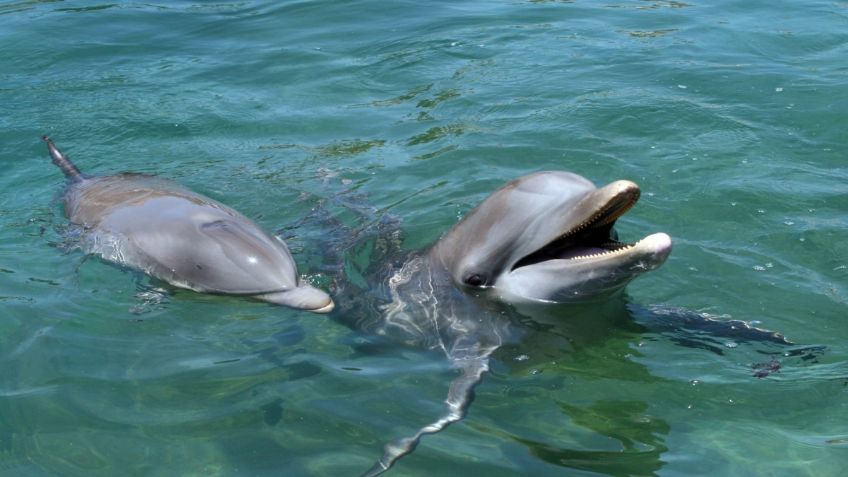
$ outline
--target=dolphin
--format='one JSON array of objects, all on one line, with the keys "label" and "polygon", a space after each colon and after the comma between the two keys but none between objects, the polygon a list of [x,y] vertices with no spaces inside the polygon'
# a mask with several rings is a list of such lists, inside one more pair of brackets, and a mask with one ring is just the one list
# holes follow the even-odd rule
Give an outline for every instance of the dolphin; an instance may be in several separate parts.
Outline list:
[{"label": "dolphin", "polygon": [[319,313],[327,313],[333,309],[334,303],[328,294],[303,282],[299,276],[292,255],[282,240],[266,232],[242,214],[223,204],[188,189],[170,180],[148,175],[128,173],[92,178],[83,173],[44,135],[51,159],[64,173],[69,181],[63,199],[65,213],[70,222],[81,227],[84,252],[101,256],[105,260],[139,270],[178,287],[206,293],[241,295],[276,304]]},{"label": "dolphin", "polygon": [[378,274],[376,291],[383,303],[377,307],[365,305],[365,314],[357,314],[356,307],[364,294],[353,285],[339,287],[337,318],[355,328],[416,347],[443,352],[458,373],[448,390],[446,413],[410,436],[397,439],[385,445],[383,456],[362,475],[372,477],[387,471],[400,458],[412,452],[425,434],[437,433],[463,417],[473,399],[474,389],[489,368],[489,356],[516,335],[513,308],[596,302],[617,295],[633,278],[662,266],[671,251],[672,241],[666,233],[655,233],[633,243],[620,242],[614,227],[617,220],[635,205],[641,193],[637,184],[623,179],[599,188],[578,174],[560,171],[534,173],[511,181],[484,200],[429,249],[404,253],[398,258],[361,274]]},{"label": "dolphin", "polygon": [[589,180],[570,172],[554,171],[533,174],[516,179],[495,192],[448,232],[429,253],[432,262],[448,272],[454,284],[468,291],[483,292],[507,303],[571,303],[595,300],[620,290],[631,280],[642,273],[661,267],[671,250],[671,239],[666,233],[654,233],[634,243],[619,242],[614,227],[615,221],[633,207],[641,196],[638,184],[622,179],[597,189]]}]

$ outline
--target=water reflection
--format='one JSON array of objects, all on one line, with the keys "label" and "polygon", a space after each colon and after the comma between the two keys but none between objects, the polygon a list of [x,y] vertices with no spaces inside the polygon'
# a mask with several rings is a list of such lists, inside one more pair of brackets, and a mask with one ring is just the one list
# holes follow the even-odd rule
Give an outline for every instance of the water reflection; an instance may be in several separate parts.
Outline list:
[{"label": "water reflection", "polygon": [[670,430],[669,424],[662,420],[647,413],[648,407],[645,402],[609,400],[596,402],[586,407],[560,404],[564,412],[568,414],[574,424],[609,438],[616,442],[607,450],[591,450],[560,447],[532,440],[515,437],[516,441],[526,446],[533,455],[549,463],[559,466],[616,476],[621,475],[654,475],[663,465],[660,455],[668,449],[665,444],[665,438]]},{"label": "water reflection", "polygon": [[[668,450],[665,441],[671,428],[670,423],[650,413],[651,405],[647,400],[636,399],[641,395],[638,385],[643,383],[649,388],[659,380],[646,366],[632,359],[636,345],[643,339],[646,328],[634,319],[623,296],[611,301],[582,306],[538,307],[522,309],[523,323],[528,330],[520,345],[507,349],[499,356],[510,369],[511,374],[538,373],[542,376],[555,375],[544,381],[564,381],[563,388],[553,392],[549,389],[534,389],[524,398],[545,397],[555,400],[555,405],[567,420],[566,429],[567,438],[547,435],[545,439],[531,438],[532,432],[512,432],[506,437],[526,447],[530,455],[555,466],[613,476],[634,475],[655,475],[663,466],[662,454]],[[599,399],[587,404],[569,401],[568,381],[580,376],[590,382],[611,380],[627,383],[632,387],[615,395],[627,395],[630,399]],[[575,432],[576,427],[590,432]],[[515,359],[517,353],[523,353],[520,360]]]}]

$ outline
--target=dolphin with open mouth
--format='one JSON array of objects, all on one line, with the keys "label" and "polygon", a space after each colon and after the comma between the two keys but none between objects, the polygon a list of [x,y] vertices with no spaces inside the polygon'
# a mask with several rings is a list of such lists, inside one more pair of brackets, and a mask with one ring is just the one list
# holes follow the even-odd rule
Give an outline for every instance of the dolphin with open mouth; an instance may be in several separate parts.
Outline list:
[{"label": "dolphin with open mouth", "polygon": [[70,222],[82,228],[82,244],[85,252],[101,256],[105,260],[139,270],[178,287],[206,293],[241,295],[276,304],[319,313],[327,313],[333,309],[334,303],[327,293],[303,282],[298,274],[292,255],[282,240],[266,232],[242,214],[216,201],[192,191],[172,181],[148,175],[127,173],[100,177],[85,176],[45,135],[45,141],[52,159],[69,180],[63,199],[65,212]]},{"label": "dolphin with open mouth", "polygon": [[402,253],[397,259],[374,260],[372,266],[360,274],[380,284],[373,289],[382,305],[365,305],[366,314],[358,313],[356,307],[365,294],[351,283],[340,287],[336,317],[352,327],[416,347],[442,351],[460,375],[449,386],[446,414],[411,435],[386,444],[383,455],[363,476],[376,476],[388,470],[397,460],[413,451],[424,435],[436,433],[463,417],[473,398],[473,390],[489,367],[489,356],[516,334],[516,326],[510,319],[512,305],[577,303],[605,299],[623,289],[631,279],[663,265],[672,248],[671,238],[665,233],[656,233],[632,244],[619,241],[614,227],[617,220],[635,205],[641,193],[634,182],[619,180],[598,189],[582,176],[567,172],[555,171],[531,174],[512,181],[490,195],[428,250]]},{"label": "dolphin with open mouth", "polygon": [[537,173],[514,180],[494,193],[470,213],[436,244],[430,254],[434,265],[443,267],[450,275],[454,284],[468,291],[480,291],[509,303],[535,302],[556,303],[570,303],[598,299],[620,290],[632,279],[663,264],[671,250],[671,239],[666,233],[656,233],[634,243],[619,242],[614,227],[616,220],[632,208],[640,197],[640,188],[631,181],[619,180],[598,189],[587,179],[572,173],[558,171]]}]

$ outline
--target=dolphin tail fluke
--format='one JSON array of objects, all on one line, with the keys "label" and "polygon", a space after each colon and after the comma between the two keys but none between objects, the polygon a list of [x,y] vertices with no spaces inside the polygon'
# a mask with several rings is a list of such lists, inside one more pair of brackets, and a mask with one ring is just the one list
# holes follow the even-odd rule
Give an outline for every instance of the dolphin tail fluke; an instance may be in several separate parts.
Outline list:
[{"label": "dolphin tail fluke", "polygon": [[41,138],[47,145],[53,163],[59,167],[68,179],[74,182],[82,181],[84,178],[78,168],[71,162],[69,158],[56,148],[51,139],[46,135]]},{"label": "dolphin tail fluke", "polygon": [[474,388],[481,382],[483,374],[488,370],[488,361],[486,357],[465,360],[455,363],[463,373],[452,382],[445,403],[447,404],[448,412],[435,421],[421,428],[412,436],[396,439],[385,446],[383,456],[367,471],[360,477],[376,477],[391,468],[397,460],[413,452],[424,435],[437,433],[450,425],[462,419],[474,398]]}]

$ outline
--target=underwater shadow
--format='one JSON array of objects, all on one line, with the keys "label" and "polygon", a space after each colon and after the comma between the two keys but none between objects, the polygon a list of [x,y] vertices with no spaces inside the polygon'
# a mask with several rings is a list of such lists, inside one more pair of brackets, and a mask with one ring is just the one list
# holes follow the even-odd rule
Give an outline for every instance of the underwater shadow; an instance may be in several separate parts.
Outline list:
[{"label": "underwater shadow", "polygon": [[559,447],[528,439],[514,437],[515,441],[527,447],[530,453],[541,460],[557,466],[615,476],[644,475],[654,475],[665,465],[660,456],[667,450],[664,439],[671,427],[663,420],[646,416],[647,404],[639,401],[604,400],[585,407],[574,406],[560,403],[560,407],[571,419],[574,424],[616,441],[619,448],[612,450],[587,450]]}]

